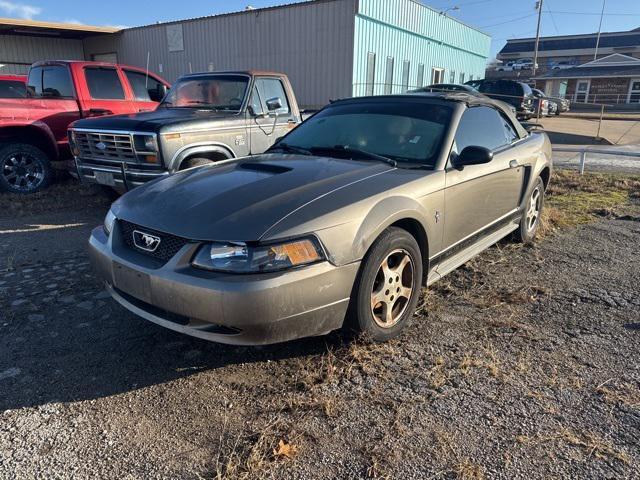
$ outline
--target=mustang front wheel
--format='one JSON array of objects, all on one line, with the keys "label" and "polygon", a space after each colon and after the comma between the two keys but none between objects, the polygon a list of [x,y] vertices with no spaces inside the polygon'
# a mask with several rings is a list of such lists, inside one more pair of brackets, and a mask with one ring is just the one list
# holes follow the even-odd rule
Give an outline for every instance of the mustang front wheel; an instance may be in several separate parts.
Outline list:
[{"label": "mustang front wheel", "polygon": [[390,227],[384,231],[374,243],[365,257],[352,300],[350,316],[352,328],[376,341],[385,341],[397,336],[410,321],[420,294],[422,274],[422,259],[420,250],[414,237],[404,230],[396,227]]}]

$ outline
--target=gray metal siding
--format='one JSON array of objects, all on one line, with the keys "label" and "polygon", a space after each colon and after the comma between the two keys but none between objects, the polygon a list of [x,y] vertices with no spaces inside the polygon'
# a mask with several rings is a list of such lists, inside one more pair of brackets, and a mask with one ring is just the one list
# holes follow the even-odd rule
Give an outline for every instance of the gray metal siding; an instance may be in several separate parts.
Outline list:
[{"label": "gray metal siding", "polygon": [[81,40],[54,38],[47,38],[23,35],[0,35],[0,64],[4,64],[4,67],[0,67],[0,74],[23,74],[27,72],[31,63],[38,61],[55,59],[84,60],[83,44]]},{"label": "gray metal siding", "polygon": [[113,36],[93,37],[85,40],[86,55],[117,51],[119,62],[144,67],[150,53],[150,68],[170,81],[185,73],[210,70],[210,65],[214,70],[259,69],[279,71],[289,75],[301,107],[318,107],[327,103],[329,99],[351,95],[352,84],[354,21],[357,0],[335,0],[331,1],[318,1],[228,15],[183,21],[184,51],[169,52],[166,30],[166,25],[154,25],[130,29]]}]

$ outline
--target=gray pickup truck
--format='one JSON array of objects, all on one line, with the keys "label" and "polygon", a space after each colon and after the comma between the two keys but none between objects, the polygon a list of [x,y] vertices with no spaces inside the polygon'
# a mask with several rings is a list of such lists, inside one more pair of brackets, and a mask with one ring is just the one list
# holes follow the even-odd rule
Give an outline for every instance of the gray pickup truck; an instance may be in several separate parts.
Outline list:
[{"label": "gray pickup truck", "polygon": [[102,184],[122,192],[151,180],[183,169],[232,158],[262,153],[280,137],[300,123],[301,115],[287,75],[272,72],[252,71],[222,72],[190,74],[178,79],[155,111],[79,120],[69,127],[69,142],[75,161],[76,173],[83,182]]}]

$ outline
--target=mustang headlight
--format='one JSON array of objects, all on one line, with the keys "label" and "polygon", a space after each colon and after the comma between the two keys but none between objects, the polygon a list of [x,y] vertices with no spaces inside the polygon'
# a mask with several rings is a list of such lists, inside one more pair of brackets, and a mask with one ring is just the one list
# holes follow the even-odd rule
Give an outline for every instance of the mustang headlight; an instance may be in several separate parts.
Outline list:
[{"label": "mustang headlight", "polygon": [[192,261],[193,266],[209,270],[238,273],[252,273],[277,271],[292,267],[314,263],[325,258],[316,238],[310,237],[277,244],[252,246],[239,243],[235,244],[229,243],[212,243],[203,245],[198,251]]},{"label": "mustang headlight", "polygon": [[107,235],[111,235],[110,234],[113,229],[114,224],[116,220],[116,217],[112,210],[110,209],[105,217],[103,227]]},{"label": "mustang headlight", "polygon": [[136,151],[141,152],[158,152],[158,147],[157,141],[155,135],[150,135],[134,134],[134,143]]}]

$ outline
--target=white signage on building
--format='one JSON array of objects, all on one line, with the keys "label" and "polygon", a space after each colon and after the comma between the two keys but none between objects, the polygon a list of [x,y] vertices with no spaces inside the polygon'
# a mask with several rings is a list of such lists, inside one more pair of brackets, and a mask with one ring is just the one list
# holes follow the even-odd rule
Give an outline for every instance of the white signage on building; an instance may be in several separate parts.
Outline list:
[{"label": "white signage on building", "polygon": [[178,52],[184,50],[183,33],[183,29],[182,24],[178,23],[179,24],[170,24],[166,26],[166,30],[168,47],[169,52]]}]

